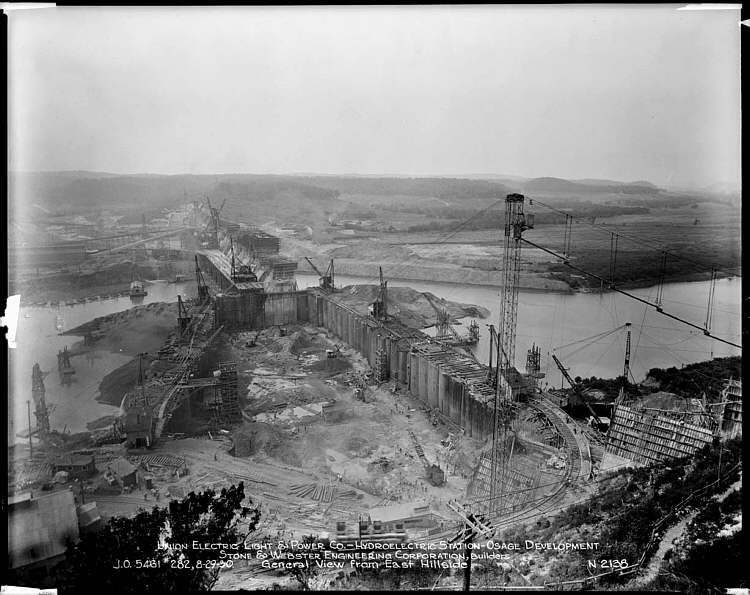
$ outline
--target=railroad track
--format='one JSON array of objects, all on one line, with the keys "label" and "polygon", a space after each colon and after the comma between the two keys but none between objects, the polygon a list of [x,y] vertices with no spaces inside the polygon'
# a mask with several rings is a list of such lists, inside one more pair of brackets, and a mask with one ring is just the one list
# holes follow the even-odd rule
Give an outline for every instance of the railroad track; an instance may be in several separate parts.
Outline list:
[{"label": "railroad track", "polygon": [[[555,411],[554,406],[542,399],[536,399],[531,404],[541,411],[553,424],[563,439],[565,450],[570,453],[568,464],[558,486],[555,491],[533,504],[511,514],[497,514],[490,516],[489,520],[497,531],[509,528],[514,525],[546,514],[556,509],[565,498],[569,486],[580,479],[586,462],[590,472],[591,466],[590,456],[581,449],[580,444],[562,416]],[[455,527],[432,536],[436,540],[445,539],[453,536],[461,527],[461,523],[456,523]],[[585,472],[586,478],[589,472]]]}]

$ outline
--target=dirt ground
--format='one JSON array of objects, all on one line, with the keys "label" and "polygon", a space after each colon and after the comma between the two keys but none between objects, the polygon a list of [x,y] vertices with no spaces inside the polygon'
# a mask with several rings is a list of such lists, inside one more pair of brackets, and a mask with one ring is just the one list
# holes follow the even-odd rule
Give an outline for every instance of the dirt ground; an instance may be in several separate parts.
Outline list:
[{"label": "dirt ground", "polygon": [[[388,289],[389,314],[397,318],[404,324],[413,328],[425,328],[435,324],[437,310],[445,309],[454,320],[468,316],[473,317],[486,318],[491,314],[486,308],[479,306],[454,302],[440,298],[429,292],[420,292],[408,287],[394,287]],[[369,306],[377,298],[379,291],[379,285],[354,285],[344,287],[332,297],[335,301],[348,305],[361,314],[367,315]]]},{"label": "dirt ground", "polygon": [[[216,488],[243,481],[250,501],[261,507],[262,515],[257,537],[286,538],[333,532],[337,520],[353,521],[375,506],[398,502],[430,503],[436,514],[448,523],[455,520],[445,503],[464,496],[474,460],[470,453],[480,451],[471,439],[454,437],[452,449],[442,445],[451,429],[439,423],[434,425],[426,408],[404,392],[393,392],[393,383],[366,386],[363,401],[355,397],[355,389],[370,369],[365,360],[351,348],[342,347],[336,358],[327,358],[327,351],[341,344],[326,332],[310,326],[290,325],[284,337],[276,327],[259,333],[240,333],[229,336],[223,349],[237,361],[243,400],[243,423],[217,433],[181,438],[170,437],[168,428],[159,443],[147,453],[151,460],[171,459],[183,460],[190,473],[181,478],[156,466],[154,483],[164,501],[169,494],[176,498],[192,490]],[[136,490],[129,494],[97,495],[103,516],[134,513],[139,507],[154,506],[153,497]],[[413,432],[429,462],[439,464],[446,472],[446,483],[439,487],[431,485],[409,432]],[[241,562],[222,581],[222,585],[247,585],[261,577]],[[262,575],[266,580],[280,581],[275,575]]]},{"label": "dirt ground", "polygon": [[[253,539],[299,538],[305,535],[323,536],[334,531],[338,521],[354,522],[374,507],[398,503],[429,504],[446,532],[456,521],[455,515],[447,506],[448,501],[464,499],[482,444],[433,417],[427,407],[391,382],[374,384],[367,360],[325,330],[307,325],[288,325],[283,331],[278,326],[259,332],[242,332],[224,336],[218,358],[237,362],[243,421],[216,431],[184,436],[167,427],[159,442],[145,453],[119,452],[135,463],[145,464],[157,493],[140,488],[123,492],[102,486],[99,454],[96,461],[100,474],[91,480],[90,487],[101,486],[86,501],[96,501],[103,518],[133,514],[140,508],[165,505],[170,498],[179,498],[191,491],[217,489],[243,481],[248,499],[261,508],[261,521]],[[231,571],[222,573],[221,588],[235,588],[283,583],[283,578],[240,560]],[[141,315],[130,314],[147,326],[167,311],[154,305],[140,309]],[[438,464],[445,473],[446,484],[435,486],[427,480],[427,464]],[[122,322],[115,316],[92,329],[117,333]],[[186,475],[174,472],[184,466]]]},{"label": "dirt ground", "polygon": [[355,385],[369,369],[367,361],[351,348],[342,347],[337,358],[326,358],[326,350],[335,350],[338,342],[324,331],[308,326],[288,327],[286,337],[279,337],[277,328],[256,336],[254,348],[246,346],[253,333],[240,333],[232,338],[232,349],[240,368],[252,370],[246,390],[245,423],[233,433],[237,441],[242,436],[250,445],[247,451],[251,459],[263,455],[313,474],[320,483],[333,482],[342,490],[354,490],[358,501],[365,503],[372,499],[391,501],[428,500],[439,506],[441,501],[457,497],[465,490],[469,471],[456,464],[456,472],[443,487],[434,487],[427,482],[423,464],[407,431],[414,432],[429,461],[445,468],[452,457],[441,443],[448,435],[448,427],[431,423],[427,410],[405,393],[393,393],[393,383],[368,386],[364,392],[364,401],[355,397]]}]

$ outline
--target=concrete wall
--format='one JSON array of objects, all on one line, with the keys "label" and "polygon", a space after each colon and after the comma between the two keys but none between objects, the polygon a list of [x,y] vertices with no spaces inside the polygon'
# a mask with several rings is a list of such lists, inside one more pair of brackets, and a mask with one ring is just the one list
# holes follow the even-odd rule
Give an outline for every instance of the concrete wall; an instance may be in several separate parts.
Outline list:
[{"label": "concrete wall", "polygon": [[258,330],[269,327],[309,321],[308,301],[307,291],[273,293],[257,292],[234,294],[217,294],[214,304],[215,324],[216,328],[223,324],[226,329],[233,330],[245,329],[250,330]]}]

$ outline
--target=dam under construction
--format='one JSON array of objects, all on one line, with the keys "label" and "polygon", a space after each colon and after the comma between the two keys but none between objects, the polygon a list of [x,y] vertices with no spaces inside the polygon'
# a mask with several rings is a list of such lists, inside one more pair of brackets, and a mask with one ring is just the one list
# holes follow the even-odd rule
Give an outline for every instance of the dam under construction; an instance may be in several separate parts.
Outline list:
[{"label": "dam under construction", "polygon": [[[734,435],[742,423],[736,381],[723,409],[714,411],[698,403],[680,412],[633,403],[625,382],[615,402],[597,402],[569,374],[557,356],[553,358],[570,386],[568,392],[543,387],[539,348],[531,343],[523,371],[514,366],[520,242],[524,231],[533,228],[533,217],[523,214],[524,197],[515,193],[506,197],[505,278],[498,325],[488,324],[489,360],[479,361],[473,349],[481,332],[476,319],[488,315],[476,306],[447,302],[431,294],[390,287],[381,270],[377,284],[337,285],[332,259],[324,273],[308,260],[320,277],[317,286],[299,289],[295,279],[296,261],[280,255],[280,241],[269,233],[222,219],[210,202],[188,204],[180,215],[182,240],[174,251],[184,263],[181,276],[193,282],[169,309],[160,304],[134,305],[131,316],[148,318],[158,310],[170,331],[158,346],[138,354],[128,371],[132,378],[118,400],[118,413],[76,444],[51,427],[42,371],[34,367],[35,429],[31,423],[22,437],[37,440],[36,455],[15,469],[10,481],[17,490],[47,483],[60,472],[79,474],[72,460],[84,461],[80,498],[94,499],[103,518],[137,511],[142,499],[132,492],[173,497],[242,480],[253,498],[269,511],[265,529],[270,533],[334,535],[343,540],[364,529],[373,540],[385,531],[411,539],[439,541],[465,535],[467,525],[479,539],[549,516],[595,490],[599,475],[619,468],[694,453],[720,434]],[[69,384],[76,372],[71,361],[131,322],[110,315],[67,332],[84,337],[82,348],[62,351],[60,375]],[[628,375],[630,324],[612,330],[626,336],[625,379]],[[131,469],[134,479],[126,479],[112,468]],[[468,334],[453,327],[461,319],[467,321]],[[431,324],[437,329],[434,336],[423,330]]]}]

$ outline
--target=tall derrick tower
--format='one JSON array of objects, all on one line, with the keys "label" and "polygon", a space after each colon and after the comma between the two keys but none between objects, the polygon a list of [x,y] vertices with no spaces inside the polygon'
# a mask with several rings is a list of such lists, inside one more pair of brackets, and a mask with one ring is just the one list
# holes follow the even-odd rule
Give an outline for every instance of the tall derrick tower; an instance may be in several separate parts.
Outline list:
[{"label": "tall derrick tower", "polygon": [[518,301],[520,270],[521,241],[523,231],[533,228],[533,215],[524,216],[524,195],[514,193],[506,196],[503,263],[502,268],[503,275],[500,317],[497,336],[497,360],[498,370],[494,403],[494,420],[491,459],[490,498],[490,513],[500,509],[500,496],[505,479],[507,463],[506,443],[509,434],[512,411],[512,405],[516,399],[517,378],[518,374],[515,368],[515,347]]},{"label": "tall derrick tower", "polygon": [[32,394],[35,407],[35,415],[37,419],[37,429],[40,438],[45,438],[50,431],[49,410],[46,403],[45,396],[44,376],[38,363],[35,363],[32,370]]}]

